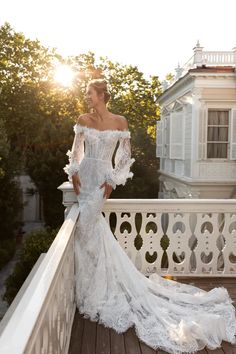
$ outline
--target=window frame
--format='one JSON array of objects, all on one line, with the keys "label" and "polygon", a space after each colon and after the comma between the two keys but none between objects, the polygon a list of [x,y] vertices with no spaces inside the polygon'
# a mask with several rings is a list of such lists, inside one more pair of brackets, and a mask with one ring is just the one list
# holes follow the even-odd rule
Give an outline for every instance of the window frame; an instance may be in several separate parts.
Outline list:
[{"label": "window frame", "polygon": [[[230,146],[231,140],[230,142],[231,136],[231,121],[232,109],[230,108],[209,108],[208,106],[207,110],[206,129],[206,160],[209,161],[213,161],[217,162],[222,161],[229,161],[230,159]],[[208,141],[208,128],[211,127],[227,127],[228,129],[228,137],[227,141],[225,141],[219,142],[221,141],[216,142]],[[227,111],[228,113],[228,125],[208,125],[209,112],[211,111],[218,112]],[[208,144],[210,143],[221,144],[227,144],[227,157],[218,157],[220,158],[214,157],[208,157]]]}]

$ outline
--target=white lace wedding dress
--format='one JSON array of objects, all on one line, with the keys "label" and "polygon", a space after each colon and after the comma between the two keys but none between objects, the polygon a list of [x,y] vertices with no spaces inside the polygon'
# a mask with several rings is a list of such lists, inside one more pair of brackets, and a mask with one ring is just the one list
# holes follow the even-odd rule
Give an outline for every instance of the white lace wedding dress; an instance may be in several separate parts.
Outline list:
[{"label": "white lace wedding dress", "polygon": [[[79,312],[93,320],[97,320],[106,326],[114,329],[119,333],[124,332],[130,327],[134,325],[137,336],[144,342],[155,349],[160,348],[170,353],[195,352],[206,346],[211,349],[218,348],[223,340],[235,343],[236,327],[235,310],[226,289],[222,288],[216,288],[208,292],[203,291],[196,287],[165,279],[154,273],[148,278],[139,272],[114,237],[105,219],[101,213],[105,199],[103,198],[104,188],[99,189],[105,180],[113,186],[124,184],[133,175],[130,168],[134,160],[130,155],[130,131],[106,130],[102,131],[92,128],[83,127],[77,123],[74,127],[75,136],[72,151],[68,151],[69,163],[64,168],[70,182],[73,174],[78,172],[81,183],[80,195],[78,197],[80,212],[77,227],[75,242],[76,282],[76,299]],[[119,145],[115,157],[115,167],[112,166],[112,156],[119,141]]]}]

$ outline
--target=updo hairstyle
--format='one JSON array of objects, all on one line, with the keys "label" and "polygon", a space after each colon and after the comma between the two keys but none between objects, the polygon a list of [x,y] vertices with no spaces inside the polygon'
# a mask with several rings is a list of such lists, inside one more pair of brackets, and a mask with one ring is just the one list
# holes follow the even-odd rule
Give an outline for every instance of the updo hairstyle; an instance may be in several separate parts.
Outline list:
[{"label": "updo hairstyle", "polygon": [[110,98],[110,93],[108,89],[108,84],[106,80],[104,79],[93,79],[88,83],[88,87],[91,87],[95,89],[98,95],[99,94],[104,93],[104,100],[105,104],[107,104]]}]

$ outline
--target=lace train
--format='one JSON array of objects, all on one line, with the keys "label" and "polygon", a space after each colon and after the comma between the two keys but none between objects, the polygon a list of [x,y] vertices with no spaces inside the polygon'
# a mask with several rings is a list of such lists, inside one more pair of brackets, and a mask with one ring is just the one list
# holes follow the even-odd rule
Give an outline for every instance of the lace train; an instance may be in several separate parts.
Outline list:
[{"label": "lace train", "polygon": [[[208,292],[202,290],[196,287],[165,279],[155,274],[147,278],[139,272],[115,239],[107,223],[102,215],[92,220],[86,203],[82,203],[76,239],[76,282],[77,304],[80,313],[94,321],[98,321],[107,327],[113,328],[119,333],[123,333],[130,327],[134,325],[137,336],[148,345],[155,349],[160,348],[170,353],[178,354],[184,352],[193,353],[205,347],[212,349],[218,348],[223,340],[235,343],[236,326],[235,311],[226,289],[222,288],[215,288]],[[86,240],[80,234],[87,229]],[[98,196],[103,190],[97,192]]]}]

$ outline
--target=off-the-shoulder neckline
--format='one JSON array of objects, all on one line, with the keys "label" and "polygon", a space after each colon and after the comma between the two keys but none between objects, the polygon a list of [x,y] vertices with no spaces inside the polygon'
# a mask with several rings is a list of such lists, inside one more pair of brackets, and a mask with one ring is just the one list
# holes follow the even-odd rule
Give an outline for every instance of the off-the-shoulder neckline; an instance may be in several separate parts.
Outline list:
[{"label": "off-the-shoulder neckline", "polygon": [[126,133],[130,132],[130,130],[126,130],[110,129],[101,130],[91,127],[84,126],[78,123],[75,124],[75,125],[83,129],[88,130],[86,129],[93,131],[101,133],[108,132],[113,132]]}]

